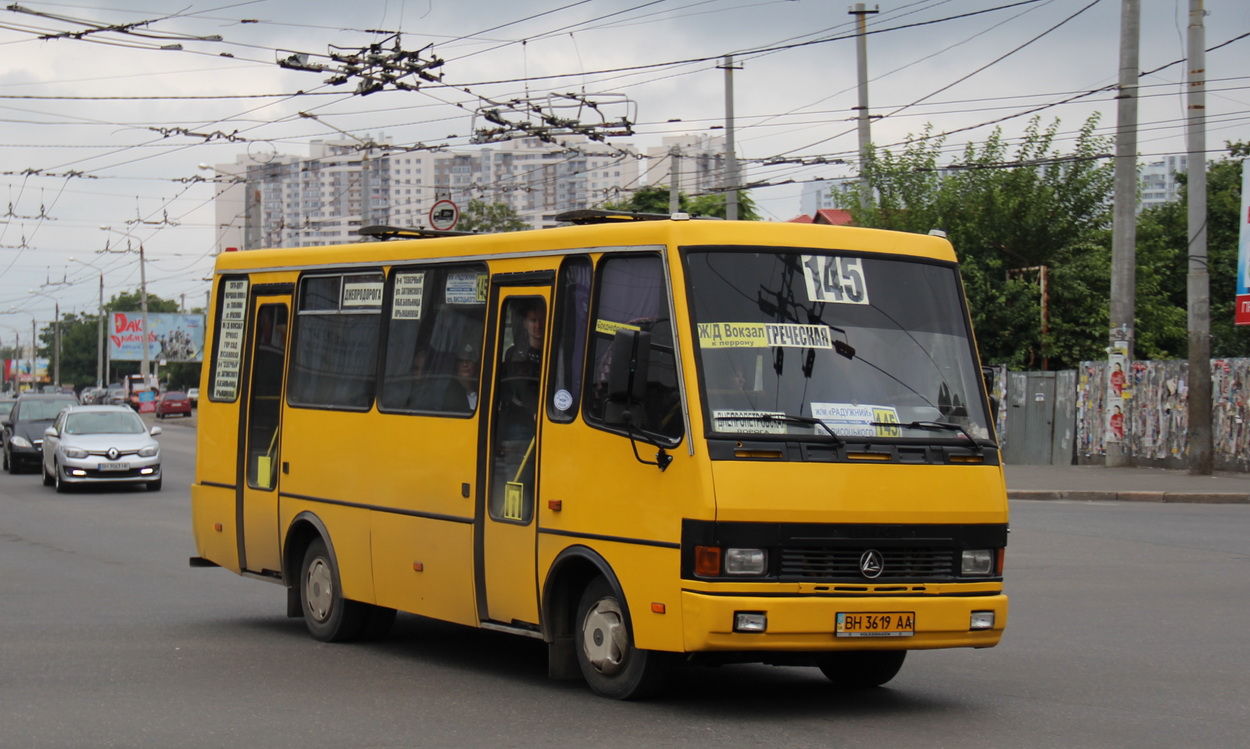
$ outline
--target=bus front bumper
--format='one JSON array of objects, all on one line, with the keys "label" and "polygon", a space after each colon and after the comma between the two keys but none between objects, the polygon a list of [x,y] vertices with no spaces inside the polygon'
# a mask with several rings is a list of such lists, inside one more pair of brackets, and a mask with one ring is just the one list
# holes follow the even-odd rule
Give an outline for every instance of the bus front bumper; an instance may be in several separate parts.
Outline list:
[{"label": "bus front bumper", "polygon": [[1006,624],[1008,609],[1007,596],[1000,593],[988,595],[902,596],[873,596],[869,597],[713,595],[687,590],[682,595],[686,652],[723,651],[817,651],[883,649],[929,649],[963,647],[986,648],[998,644]]}]

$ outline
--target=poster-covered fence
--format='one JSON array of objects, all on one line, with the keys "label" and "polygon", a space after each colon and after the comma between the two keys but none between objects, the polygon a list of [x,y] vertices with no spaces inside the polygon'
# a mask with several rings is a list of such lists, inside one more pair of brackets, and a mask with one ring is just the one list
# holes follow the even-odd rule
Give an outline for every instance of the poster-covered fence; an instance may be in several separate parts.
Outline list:
[{"label": "poster-covered fence", "polygon": [[[1186,468],[1188,432],[1188,361],[1182,360],[1134,362],[1127,386],[1126,428],[1133,465],[1172,468]],[[1247,406],[1245,386],[1250,379],[1250,358],[1212,359],[1212,430],[1215,469],[1250,472],[1250,410]],[[1052,401],[1060,411],[1053,421],[1064,424],[1069,415],[1061,412],[1074,408],[1075,433],[1071,461],[1081,464],[1101,464],[1105,456],[1106,361],[1082,362],[1074,377],[1074,398],[1056,397]],[[999,427],[1007,457],[1021,454],[1020,445],[1024,440],[1049,439],[1049,435],[1023,434],[1021,428],[1033,431],[1043,427],[1035,417],[1022,425],[1017,408],[999,408]],[[1001,373],[995,378],[1003,405],[1031,400],[1029,393],[1011,392],[1026,382],[1015,373]],[[1050,462],[1063,463],[1066,456],[1054,456]],[[1036,389],[1028,379],[1028,389]],[[1013,415],[1017,432],[1013,434]]]}]

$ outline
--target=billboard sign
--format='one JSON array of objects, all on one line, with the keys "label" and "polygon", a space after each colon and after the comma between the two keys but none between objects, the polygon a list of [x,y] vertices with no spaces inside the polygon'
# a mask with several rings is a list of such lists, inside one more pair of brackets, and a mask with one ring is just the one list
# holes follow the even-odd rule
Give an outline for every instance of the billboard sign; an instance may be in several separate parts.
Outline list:
[{"label": "billboard sign", "polygon": [[31,359],[6,359],[4,365],[4,381],[9,382],[16,381],[22,383],[26,383],[46,381],[51,382],[50,375],[51,368],[49,360],[45,358],[37,358],[34,362],[35,369],[33,378],[31,371]]},{"label": "billboard sign", "polygon": [[143,361],[143,340],[147,341],[149,361],[185,362],[199,362],[203,361],[205,319],[203,314],[147,313],[148,328],[145,335],[142,312],[115,312],[110,314],[109,343],[109,357],[111,361]]}]

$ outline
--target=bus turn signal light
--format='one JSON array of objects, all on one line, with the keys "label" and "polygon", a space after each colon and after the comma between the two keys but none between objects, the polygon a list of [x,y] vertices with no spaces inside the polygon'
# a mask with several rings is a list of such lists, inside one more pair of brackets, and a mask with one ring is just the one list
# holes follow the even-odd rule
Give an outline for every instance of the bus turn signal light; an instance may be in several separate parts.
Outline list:
[{"label": "bus turn signal light", "polygon": [[721,548],[712,546],[695,546],[695,574],[704,577],[715,577],[720,575],[721,563]]}]

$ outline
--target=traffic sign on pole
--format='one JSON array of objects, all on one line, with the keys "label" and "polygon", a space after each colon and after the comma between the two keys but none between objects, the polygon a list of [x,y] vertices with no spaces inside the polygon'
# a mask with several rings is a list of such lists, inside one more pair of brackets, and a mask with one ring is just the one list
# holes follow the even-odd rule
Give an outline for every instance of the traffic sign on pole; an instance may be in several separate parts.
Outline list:
[{"label": "traffic sign on pole", "polygon": [[434,203],[429,213],[430,227],[437,230],[447,231],[453,229],[458,222],[460,215],[458,206],[450,200],[443,199]]}]

